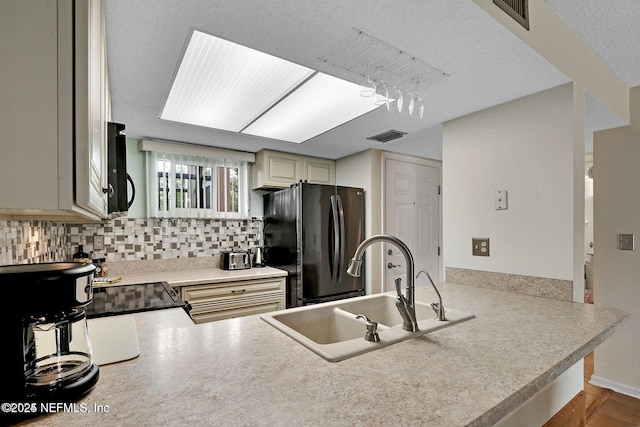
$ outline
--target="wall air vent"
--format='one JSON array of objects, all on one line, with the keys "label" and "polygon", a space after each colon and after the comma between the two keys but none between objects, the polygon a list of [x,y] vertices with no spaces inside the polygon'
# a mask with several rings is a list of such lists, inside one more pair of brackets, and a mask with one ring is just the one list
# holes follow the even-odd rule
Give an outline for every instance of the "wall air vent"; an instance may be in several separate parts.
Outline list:
[{"label": "wall air vent", "polygon": [[366,139],[384,143],[400,138],[407,134],[407,132],[403,132],[396,130],[390,130],[383,133],[366,138]]},{"label": "wall air vent", "polygon": [[494,5],[495,4],[508,14],[515,20],[522,25],[525,29],[529,30],[529,21],[528,4],[528,0],[493,0]]}]

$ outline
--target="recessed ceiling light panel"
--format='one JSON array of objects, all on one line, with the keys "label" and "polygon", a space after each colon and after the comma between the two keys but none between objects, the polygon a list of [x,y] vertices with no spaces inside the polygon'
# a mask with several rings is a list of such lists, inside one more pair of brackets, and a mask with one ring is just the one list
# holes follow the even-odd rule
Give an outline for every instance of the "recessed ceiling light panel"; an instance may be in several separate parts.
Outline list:
[{"label": "recessed ceiling light panel", "polygon": [[239,45],[199,31],[193,31],[192,35],[175,78],[160,118],[180,122],[238,132],[254,120],[275,103],[312,74],[313,70],[256,50]]},{"label": "recessed ceiling light panel", "polygon": [[372,99],[360,96],[360,86],[356,84],[324,74],[318,73],[244,130],[243,133],[287,141],[296,143],[300,143],[314,137],[377,108]]},{"label": "recessed ceiling light panel", "polygon": [[239,45],[199,31],[193,31],[172,85],[160,118],[173,121],[299,143],[314,137],[376,108],[371,99],[360,97],[360,87],[350,82],[330,76],[256,50]]}]

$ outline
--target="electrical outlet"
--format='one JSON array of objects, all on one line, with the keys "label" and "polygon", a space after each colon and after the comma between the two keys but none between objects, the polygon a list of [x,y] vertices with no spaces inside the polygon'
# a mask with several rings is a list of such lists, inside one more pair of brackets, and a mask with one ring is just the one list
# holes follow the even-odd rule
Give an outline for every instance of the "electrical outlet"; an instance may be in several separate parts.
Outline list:
[{"label": "electrical outlet", "polygon": [[472,256],[484,256],[488,257],[490,253],[489,250],[490,249],[489,244],[489,238],[472,238]]},{"label": "electrical outlet", "polygon": [[95,250],[104,250],[104,236],[102,235],[94,235],[94,239],[93,248]]}]

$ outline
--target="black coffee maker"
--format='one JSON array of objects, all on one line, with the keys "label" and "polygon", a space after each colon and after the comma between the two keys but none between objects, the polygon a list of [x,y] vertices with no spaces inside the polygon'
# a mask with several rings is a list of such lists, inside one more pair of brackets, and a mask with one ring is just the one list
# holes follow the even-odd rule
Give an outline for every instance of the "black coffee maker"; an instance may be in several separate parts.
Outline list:
[{"label": "black coffee maker", "polygon": [[95,269],[94,264],[72,263],[44,263],[22,265],[0,266],[0,288],[3,304],[0,310],[0,321],[3,327],[3,358],[5,362],[0,387],[0,403],[73,402],[91,390],[98,380],[99,374],[98,366],[93,363],[84,307],[92,301],[93,295],[92,280]]}]

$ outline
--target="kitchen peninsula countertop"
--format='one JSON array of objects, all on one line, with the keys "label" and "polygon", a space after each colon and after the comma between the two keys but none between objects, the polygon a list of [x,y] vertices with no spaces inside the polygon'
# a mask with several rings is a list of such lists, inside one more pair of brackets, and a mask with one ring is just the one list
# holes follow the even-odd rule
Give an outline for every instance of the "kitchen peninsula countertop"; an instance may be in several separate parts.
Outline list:
[{"label": "kitchen peninsula countertop", "polygon": [[[368,425],[489,426],[502,418],[593,350],[620,326],[629,314],[617,309],[560,301],[448,283],[439,285],[445,306],[474,313],[477,317],[466,322],[336,363],[328,362],[255,316],[194,325],[181,308],[135,314],[141,353],[135,360],[100,367],[100,381],[93,391],[81,400],[91,409],[88,413],[59,413],[38,418],[30,422],[49,426],[122,425]],[[431,302],[436,297],[430,288],[420,287],[416,291],[416,300]],[[93,412],[94,405],[109,406],[109,413]]]}]

